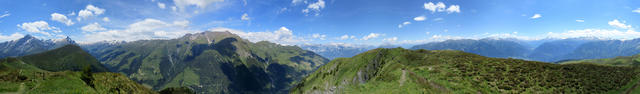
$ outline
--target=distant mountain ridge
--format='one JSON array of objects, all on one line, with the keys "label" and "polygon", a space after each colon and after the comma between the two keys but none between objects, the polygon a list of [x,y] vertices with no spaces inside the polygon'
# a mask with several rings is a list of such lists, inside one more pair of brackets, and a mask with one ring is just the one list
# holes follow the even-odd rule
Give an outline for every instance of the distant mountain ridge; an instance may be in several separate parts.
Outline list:
[{"label": "distant mountain ridge", "polygon": [[410,48],[416,50],[416,49],[437,50],[458,50],[466,52],[478,54],[484,56],[492,57],[511,58],[524,58],[530,51],[523,45],[512,40],[500,39],[494,39],[488,38],[486,39],[482,39],[478,40],[468,39],[448,40],[440,42],[434,42],[420,45],[416,45]]},{"label": "distant mountain ridge", "polygon": [[26,35],[22,38],[18,39],[0,43],[0,58],[9,57],[14,57],[28,55],[42,52],[50,50],[64,46],[70,44],[77,44],[76,42],[68,37],[61,39],[57,39],[41,40],[34,37],[30,35]]},{"label": "distant mountain ridge", "polygon": [[[460,50],[466,52],[478,54],[483,56],[503,58],[515,58],[547,62],[554,62],[566,60],[591,59],[608,58],[619,56],[631,56],[640,53],[640,39],[626,40],[616,40],[587,37],[582,37],[580,38],[574,38],[550,40],[544,40],[543,42],[533,41],[538,43],[532,43],[515,39],[496,39],[488,38],[476,40],[472,39],[468,39],[448,40],[440,42],[435,42],[419,45],[415,45],[410,49],[445,50]],[[538,45],[532,49],[526,45],[533,46]]]},{"label": "distant mountain ridge", "polygon": [[375,48],[374,46],[360,45],[337,44],[336,44],[309,44],[305,45],[300,45],[300,48],[307,50],[312,51],[318,54],[327,58],[328,59],[333,59],[341,57],[351,57],[355,55]]}]

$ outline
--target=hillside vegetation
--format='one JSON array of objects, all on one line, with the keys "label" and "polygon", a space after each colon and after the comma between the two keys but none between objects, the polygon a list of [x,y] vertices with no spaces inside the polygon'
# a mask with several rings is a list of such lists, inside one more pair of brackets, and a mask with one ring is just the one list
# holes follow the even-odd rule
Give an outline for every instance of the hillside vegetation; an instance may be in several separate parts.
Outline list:
[{"label": "hillside vegetation", "polygon": [[396,94],[433,93],[480,93],[484,94],[507,93],[544,93],[548,94],[569,93],[606,93],[639,92],[631,90],[636,88],[640,71],[636,68],[627,66],[611,66],[586,63],[564,64],[555,64],[515,59],[510,59],[490,58],[460,51],[442,50],[408,50],[400,48],[392,49],[375,49],[358,55],[351,58],[338,58],[321,67],[316,71],[305,78],[295,87],[291,91],[291,93],[327,93],[331,92],[336,93],[392,93]]},{"label": "hillside vegetation", "polygon": [[99,94],[122,93],[150,94],[155,92],[131,80],[125,76],[117,73],[103,72],[107,70],[99,64],[96,59],[89,55],[77,46],[71,45],[67,45],[67,46],[41,53],[17,58],[10,58],[0,59],[0,93],[13,93],[58,94]]}]

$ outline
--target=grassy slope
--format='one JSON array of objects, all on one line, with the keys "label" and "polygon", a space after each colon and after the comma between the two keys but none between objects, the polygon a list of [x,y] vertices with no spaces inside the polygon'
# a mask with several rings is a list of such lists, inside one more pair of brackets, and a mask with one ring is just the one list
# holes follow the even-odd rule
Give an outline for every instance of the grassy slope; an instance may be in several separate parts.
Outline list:
[{"label": "grassy slope", "polygon": [[286,92],[295,82],[303,77],[314,69],[328,61],[328,60],[312,52],[306,51],[294,46],[282,46],[267,42],[263,42],[253,43],[227,32],[202,32],[204,33],[192,34],[180,38],[168,40],[148,40],[136,41],[110,48],[93,52],[99,54],[97,56],[106,66],[112,70],[125,74],[133,80],[137,81],[158,90],[171,87],[189,87],[200,93],[230,93],[237,92],[254,93],[277,92]]},{"label": "grassy slope", "polygon": [[302,82],[292,89],[290,93],[319,93],[324,92],[365,93],[607,93],[605,92],[614,93],[617,91],[625,91],[639,80],[637,75],[640,71],[632,67],[624,66],[609,66],[585,63],[569,64],[564,65],[514,59],[509,59],[489,58],[473,54],[456,51],[436,51],[418,50],[414,51],[398,48],[394,49],[377,49],[366,52],[350,58],[338,58],[323,66],[315,72],[304,78]]},{"label": "grassy slope", "polygon": [[[636,55],[632,56],[621,56],[613,58],[600,59],[596,59],[576,60],[572,61],[558,62],[561,64],[572,64],[584,62],[595,64],[603,65],[620,66],[631,66],[636,67],[640,66],[640,55]],[[640,79],[634,79],[631,83],[623,87],[623,89],[615,90],[609,92],[609,93],[614,94],[626,93],[629,92],[640,93]]]},{"label": "grassy slope", "polygon": [[75,45],[67,45],[62,47],[48,51],[36,54],[20,57],[21,60],[24,60],[25,63],[36,66],[38,68],[50,71],[62,71],[66,70],[79,71],[86,66],[91,66],[94,72],[107,72],[109,71],[92,56],[86,52],[82,50],[79,46]]},{"label": "grassy slope", "polygon": [[40,69],[37,67],[28,64],[19,59],[13,58],[9,58],[5,59],[0,59],[0,93],[31,93],[40,94],[44,93],[61,94],[75,93],[90,94],[122,93],[151,94],[155,92],[136,83],[130,80],[125,76],[115,73],[104,72],[100,73],[93,73],[90,79],[94,87],[89,86],[88,83],[82,80],[82,72],[65,71],[53,72]]}]

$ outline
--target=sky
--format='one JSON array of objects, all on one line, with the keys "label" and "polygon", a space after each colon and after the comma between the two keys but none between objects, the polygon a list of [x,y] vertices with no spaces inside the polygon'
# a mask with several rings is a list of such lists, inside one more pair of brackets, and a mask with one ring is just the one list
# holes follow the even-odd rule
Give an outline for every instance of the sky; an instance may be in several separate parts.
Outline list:
[{"label": "sky", "polygon": [[640,21],[640,1],[635,0],[609,0],[605,1],[595,0],[1,0],[0,5],[0,42],[15,40],[29,34],[42,39],[56,39],[69,37],[80,43],[89,43],[112,40],[130,41],[150,39],[170,39],[180,37],[186,34],[207,31],[228,31],[255,42],[260,41],[269,41],[285,45],[316,44],[333,44],[337,43],[348,44],[378,45],[389,44],[399,45],[408,44],[417,44],[450,39],[511,38],[526,40],[537,40],[551,38],[595,37],[626,40],[640,37],[640,32],[635,29]]}]

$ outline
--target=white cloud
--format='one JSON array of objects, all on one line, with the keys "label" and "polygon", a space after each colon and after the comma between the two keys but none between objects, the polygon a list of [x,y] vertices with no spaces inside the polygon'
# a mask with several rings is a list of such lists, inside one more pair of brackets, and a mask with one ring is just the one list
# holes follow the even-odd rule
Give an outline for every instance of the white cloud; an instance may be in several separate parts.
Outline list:
[{"label": "white cloud", "polygon": [[411,22],[406,21],[398,25],[398,28],[401,28],[407,25],[411,24]]},{"label": "white cloud", "polygon": [[325,40],[326,36],[327,35],[321,34],[316,34],[318,33],[314,34],[313,33],[312,37],[318,39]]},{"label": "white cloud", "polygon": [[584,22],[584,20],[574,20],[577,22]]},{"label": "white cloud", "polygon": [[387,38],[383,39],[383,41],[394,42],[398,40],[398,38],[397,37],[393,37],[391,38]]},{"label": "white cloud", "polygon": [[[202,9],[203,8],[205,8],[209,5],[216,2],[222,2],[225,0],[173,0],[173,1],[177,7],[178,8],[182,11],[183,10],[187,7],[190,6],[195,6]],[[174,7],[173,10],[176,10]]]},{"label": "white cloud", "polygon": [[414,18],[413,19],[413,20],[418,21],[422,21],[426,20],[426,16],[419,16]]},{"label": "white cloud", "polygon": [[188,27],[190,23],[189,21],[185,20],[181,20],[179,21],[175,21],[173,22],[173,26],[184,28]]},{"label": "white cloud", "polygon": [[16,32],[10,35],[6,35],[6,36],[1,33],[0,34],[0,42],[4,41],[15,40],[23,37],[24,35],[20,33]]},{"label": "white cloud", "polygon": [[437,18],[433,19],[433,21],[441,21],[445,19],[443,18]]},{"label": "white cloud", "polygon": [[61,31],[56,28],[57,27],[49,26],[47,22],[43,21],[37,21],[33,22],[27,22],[20,24],[17,25],[17,26],[26,31],[34,33],[39,33],[44,35],[51,36],[51,34],[45,31],[50,30],[51,30],[55,32],[59,32]]},{"label": "white cloud", "polygon": [[5,12],[5,14],[0,15],[0,18],[4,18],[5,17],[10,16],[10,14],[11,13]]},{"label": "white cloud", "polygon": [[267,31],[263,32],[243,32],[243,31],[226,28],[214,28],[209,30],[209,31],[220,32],[228,31],[252,42],[267,41],[284,45],[291,45],[298,44],[302,42],[309,41],[299,37],[293,35],[292,31],[285,27],[281,27],[280,29],[272,32]]},{"label": "white cloud", "polygon": [[95,22],[94,23],[86,25],[82,27],[81,28],[82,31],[88,32],[103,31],[107,29],[104,28],[99,24]]},{"label": "white cloud", "polygon": [[424,3],[424,8],[427,10],[431,11],[432,13],[435,12],[440,12],[445,10],[446,6],[444,3],[440,2],[439,2],[436,4],[435,4],[431,2],[427,2],[429,3]]},{"label": "white cloud", "polygon": [[396,44],[422,44],[432,42],[443,41],[453,39],[465,39],[465,37],[456,36],[442,35],[434,35],[426,39],[414,40],[404,40],[396,42],[394,43]]},{"label": "white cloud", "polygon": [[304,0],[292,0],[291,4],[292,3],[293,4],[297,4],[302,2]]},{"label": "white cloud", "polygon": [[640,13],[640,8],[636,8],[638,9],[632,10],[632,12],[639,13]]},{"label": "white cloud", "polygon": [[308,14],[312,12],[312,11],[315,12],[314,15],[317,16],[320,14],[321,8],[322,10],[325,6],[325,2],[322,0],[318,0],[317,2],[309,4],[306,9],[303,9],[302,12],[306,14]]},{"label": "white cloud", "polygon": [[75,23],[73,22],[64,15],[58,13],[54,13],[52,14],[51,15],[51,20],[56,21],[62,23],[63,23],[68,26],[72,25]]},{"label": "white cloud", "polygon": [[612,26],[619,28],[627,29],[631,28],[631,25],[625,25],[625,24],[624,20],[623,22],[618,21],[620,20],[614,19],[613,21],[609,21],[608,23],[611,27]]},{"label": "white cloud", "polygon": [[[542,37],[538,37],[522,36],[516,34],[519,32],[514,32],[510,33],[504,33],[492,34],[486,33],[482,35],[487,35],[486,38],[513,38],[521,40],[537,40],[542,39]],[[482,38],[482,36],[476,36],[476,39]]]},{"label": "white cloud", "polygon": [[540,14],[535,14],[531,17],[529,18],[531,19],[536,19],[542,17]]},{"label": "white cloud", "polygon": [[356,39],[356,37],[352,35],[351,36],[344,34],[346,35],[341,36],[339,39],[341,40],[352,39]]},{"label": "white cloud", "polygon": [[342,40],[344,40],[349,38],[349,35],[344,35],[339,38]]},{"label": "white cloud", "polygon": [[163,3],[157,3],[157,6],[162,9],[165,9],[166,7],[167,6]]},{"label": "white cloud", "polygon": [[74,12],[67,14],[67,16],[75,16],[77,14]]},{"label": "white cloud", "polygon": [[176,38],[184,35],[188,33],[193,33],[196,31],[188,30],[186,28],[189,23],[188,21],[175,21],[172,23],[165,22],[160,20],[147,18],[147,19],[130,24],[126,29],[116,30],[111,30],[100,32],[89,33],[85,34],[85,38],[87,42],[92,42],[104,40],[117,40],[130,41],[144,39],[161,39]]},{"label": "white cloud", "polygon": [[252,19],[247,15],[249,14],[245,13],[241,16],[241,20],[246,20],[244,21],[249,20]]},{"label": "white cloud", "polygon": [[367,40],[379,37],[383,35],[383,34],[374,33],[370,33],[369,35],[363,37],[362,40]]},{"label": "white cloud", "polygon": [[175,6],[173,6],[171,7],[172,11],[176,12],[177,11],[177,7]]},{"label": "white cloud", "polygon": [[430,33],[431,32],[426,32],[426,35],[429,35]]},{"label": "white cloud", "polygon": [[446,12],[449,13],[460,13],[460,6],[458,5],[450,5],[449,8],[446,9]]},{"label": "white cloud", "polygon": [[104,17],[102,20],[102,21],[107,22],[111,21],[110,20],[108,17]]},{"label": "white cloud", "polygon": [[78,14],[77,20],[79,21],[83,19],[87,19],[89,17],[93,16],[97,16],[102,14],[107,10],[91,5],[87,5],[85,9],[79,11]]}]

